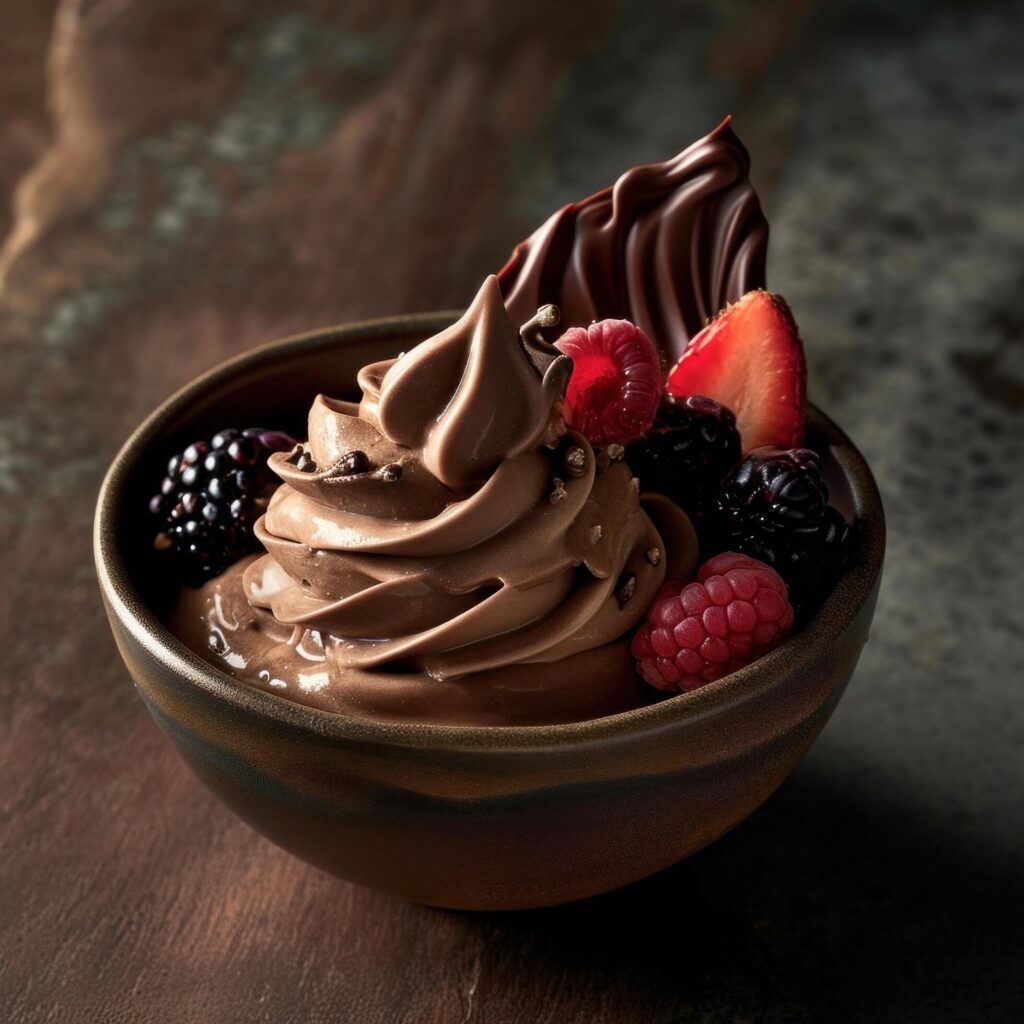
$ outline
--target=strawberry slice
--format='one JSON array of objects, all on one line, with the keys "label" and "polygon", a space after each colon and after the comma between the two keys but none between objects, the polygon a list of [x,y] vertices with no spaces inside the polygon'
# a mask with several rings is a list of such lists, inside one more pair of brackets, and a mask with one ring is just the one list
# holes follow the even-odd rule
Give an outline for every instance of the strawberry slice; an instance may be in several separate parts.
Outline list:
[{"label": "strawberry slice", "polygon": [[678,398],[701,394],[714,399],[734,411],[744,452],[769,444],[789,449],[802,444],[805,422],[806,364],[802,345],[793,316],[785,300],[762,289],[748,292],[724,310],[691,340],[667,378],[667,390]]}]

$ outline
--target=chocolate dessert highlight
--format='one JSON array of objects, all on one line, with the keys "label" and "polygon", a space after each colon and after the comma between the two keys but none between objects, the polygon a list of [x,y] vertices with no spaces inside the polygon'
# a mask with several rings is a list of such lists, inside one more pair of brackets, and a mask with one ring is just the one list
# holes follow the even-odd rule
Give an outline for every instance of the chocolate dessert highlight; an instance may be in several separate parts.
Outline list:
[{"label": "chocolate dessert highlight", "polygon": [[584,436],[566,429],[560,409],[572,362],[538,337],[534,328],[552,319],[551,311],[533,315],[521,338],[503,305],[496,277],[489,277],[460,321],[401,357],[369,365],[358,374],[363,399],[355,404],[318,396],[309,412],[309,442],[296,452],[271,455],[269,466],[283,481],[255,529],[268,554],[243,561],[201,588],[184,592],[175,614],[175,632],[222,669],[278,694],[326,709],[399,720],[518,724],[580,720],[632,707],[645,700],[629,654],[629,636],[667,576],[688,575],[696,559],[696,540],[686,515],[666,499],[653,495],[645,508],[622,454],[606,448],[599,459]]},{"label": "chocolate dessert highlight", "polygon": [[512,320],[523,321],[542,303],[555,303],[561,310],[562,326],[585,326],[593,321],[610,318],[630,320],[653,341],[670,363],[676,361],[688,343],[721,309],[751,290],[764,287],[768,226],[749,178],[750,158],[727,119],[716,129],[667,162],[631,168],[610,187],[558,211],[517,248],[498,276]]}]

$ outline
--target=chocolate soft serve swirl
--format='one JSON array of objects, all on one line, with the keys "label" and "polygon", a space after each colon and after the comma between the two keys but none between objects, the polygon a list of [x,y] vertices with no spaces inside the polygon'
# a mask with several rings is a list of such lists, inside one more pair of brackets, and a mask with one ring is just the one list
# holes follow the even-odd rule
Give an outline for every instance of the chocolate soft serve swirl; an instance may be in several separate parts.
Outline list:
[{"label": "chocolate soft serve swirl", "polygon": [[[596,453],[581,435],[566,430],[559,413],[572,362],[527,330],[521,338],[507,312],[495,277],[489,277],[460,321],[401,357],[365,366],[358,376],[363,398],[356,404],[318,396],[309,413],[309,439],[302,459],[277,453],[269,462],[282,481],[256,531],[268,554],[241,563],[203,587],[184,594],[175,616],[176,632],[215,664],[274,693],[330,710],[396,720],[523,724],[579,720],[632,707],[645,700],[628,652],[628,634],[641,618],[667,573],[686,575],[696,558],[696,541],[686,516],[666,499],[650,496],[642,504],[629,469],[614,449]],[[362,472],[352,472],[354,452],[363,453]]]},{"label": "chocolate soft serve swirl", "polygon": [[749,178],[750,157],[727,120],[670,161],[631,168],[610,187],[558,211],[517,248],[499,275],[506,304],[513,319],[528,317],[541,302],[558,304],[564,326],[587,326],[591,321],[609,318],[629,319],[643,330],[671,363],[676,360],[692,337],[724,307],[752,289],[764,287],[768,226]]}]

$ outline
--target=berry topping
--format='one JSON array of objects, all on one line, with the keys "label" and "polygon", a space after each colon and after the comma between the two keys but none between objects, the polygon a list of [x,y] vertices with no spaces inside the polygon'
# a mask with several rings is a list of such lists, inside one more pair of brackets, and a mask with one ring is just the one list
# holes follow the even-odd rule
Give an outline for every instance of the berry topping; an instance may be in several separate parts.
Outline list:
[{"label": "berry topping", "polygon": [[569,328],[556,343],[556,348],[573,359],[573,369],[565,397],[565,415],[568,425],[582,433],[595,447],[602,447],[614,443],[624,444],[645,434],[654,420],[662,390],[662,376],[658,355],[646,335],[626,320],[602,320],[585,328]]},{"label": "berry topping", "polygon": [[767,653],[785,637],[793,625],[794,613],[789,603],[785,583],[772,568],[752,558],[733,552],[724,552],[702,564],[695,582],[670,582],[663,587],[648,610],[647,620],[633,637],[632,650],[640,675],[652,686],[667,691],[688,691],[723,677]]},{"label": "berry topping", "polygon": [[760,290],[749,292],[722,312],[692,339],[668,377],[667,390],[675,396],[708,395],[734,411],[745,452],[771,443],[788,448],[802,443],[805,420],[806,367],[803,349],[791,311],[782,297]]},{"label": "berry topping", "polygon": [[682,507],[693,519],[697,519],[717,486],[741,459],[740,438],[732,412],[711,398],[694,395],[679,399],[668,393],[662,402],[653,428],[645,437],[629,444],[626,455],[627,462],[640,480],[641,488],[663,494]]},{"label": "berry topping", "polygon": [[752,451],[723,485],[713,508],[706,516],[704,541],[709,549],[738,551],[770,564],[786,581],[798,619],[802,620],[819,605],[848,564],[852,550],[852,530],[840,513],[828,504],[829,496],[817,453],[806,449],[785,449],[769,446]]},{"label": "berry topping", "polygon": [[234,561],[259,547],[252,530],[278,482],[266,463],[271,452],[286,451],[296,446],[294,439],[281,432],[250,428],[243,430],[230,429],[219,432],[209,441],[198,441],[170,459],[159,493],[149,501],[150,512],[158,519],[160,530],[153,542],[155,549],[177,559],[184,581],[197,584],[220,573]]}]

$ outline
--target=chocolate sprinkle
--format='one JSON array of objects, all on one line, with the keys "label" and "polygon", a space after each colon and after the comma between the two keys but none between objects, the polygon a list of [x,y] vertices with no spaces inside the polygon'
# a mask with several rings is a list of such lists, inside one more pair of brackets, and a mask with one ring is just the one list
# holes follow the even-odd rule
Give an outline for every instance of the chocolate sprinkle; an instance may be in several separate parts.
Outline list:
[{"label": "chocolate sprinkle", "polygon": [[352,475],[365,473],[369,468],[370,464],[366,453],[360,450],[353,450],[341,458],[337,464],[332,468],[332,472],[338,470],[345,475]]},{"label": "chocolate sprinkle", "polygon": [[549,496],[550,503],[555,504],[564,499],[567,495],[567,491],[563,480],[557,477],[552,480],[553,489]]},{"label": "chocolate sprinkle", "polygon": [[621,607],[625,606],[634,595],[636,588],[637,580],[636,573],[628,572],[623,574],[618,582],[616,590],[616,596]]},{"label": "chocolate sprinkle", "polygon": [[403,470],[401,465],[397,464],[388,464],[380,469],[379,476],[381,480],[392,483],[397,481],[401,478]]},{"label": "chocolate sprinkle", "polygon": [[365,452],[358,450],[353,450],[340,458],[327,469],[323,475],[326,481],[331,482],[347,477],[366,473],[370,468],[370,462]]},{"label": "chocolate sprinkle", "polygon": [[645,557],[649,564],[656,567],[661,561],[661,550],[657,547],[652,547],[645,552]]},{"label": "chocolate sprinkle", "polygon": [[579,477],[583,476],[586,470],[586,455],[584,449],[578,445],[573,445],[566,450],[563,459],[567,473],[572,477]]},{"label": "chocolate sprinkle", "polygon": [[295,465],[304,453],[304,449],[302,444],[296,444],[286,458],[286,462],[290,464]]}]

